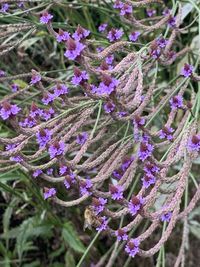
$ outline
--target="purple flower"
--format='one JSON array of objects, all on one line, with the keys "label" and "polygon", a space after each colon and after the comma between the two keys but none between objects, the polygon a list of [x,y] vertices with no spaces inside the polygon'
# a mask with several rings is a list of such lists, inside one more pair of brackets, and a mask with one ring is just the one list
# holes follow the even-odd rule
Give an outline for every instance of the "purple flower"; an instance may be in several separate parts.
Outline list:
[{"label": "purple flower", "polygon": [[3,120],[5,120],[11,117],[16,115],[16,114],[22,109],[17,106],[18,105],[12,104],[10,104],[10,103],[6,101],[6,102],[3,103],[1,108],[0,109],[0,115]]},{"label": "purple flower", "polygon": [[176,18],[173,16],[171,14],[169,19],[168,22],[169,27],[174,28],[176,25]]},{"label": "purple flower", "polygon": [[99,32],[104,32],[108,25],[107,23],[105,23],[101,24],[98,28]]},{"label": "purple flower", "polygon": [[4,71],[0,69],[0,78],[3,77],[7,76],[6,75],[5,71]]},{"label": "purple flower", "polygon": [[51,20],[53,17],[53,15],[52,15],[46,11],[44,12],[43,12],[41,17],[40,18],[40,22],[43,24],[48,24]]},{"label": "purple flower", "polygon": [[114,200],[118,200],[123,199],[123,187],[119,185],[115,185],[117,186],[110,184],[109,186],[109,190],[111,194],[111,198]]},{"label": "purple flower", "polygon": [[104,49],[104,47],[97,47],[96,50],[98,53],[102,52]]},{"label": "purple flower", "polygon": [[52,116],[53,118],[53,116],[55,112],[53,108],[49,108],[48,110],[44,110],[42,114],[42,118],[46,121],[50,119]]},{"label": "purple flower", "polygon": [[62,175],[69,175],[71,171],[69,167],[64,165],[63,165],[61,166],[60,166],[59,170],[59,174]]},{"label": "purple flower", "polygon": [[43,173],[43,171],[39,169],[35,170],[33,173],[33,177],[36,178]]},{"label": "purple flower", "polygon": [[77,29],[73,35],[71,36],[75,39],[73,40],[79,41],[86,38],[90,33],[90,31],[85,29],[79,25]]},{"label": "purple flower", "polygon": [[114,178],[119,179],[121,179],[123,175],[123,171],[120,169],[118,170],[114,170],[112,174],[114,177]]},{"label": "purple flower", "polygon": [[170,212],[163,214],[161,217],[161,221],[164,222],[164,221],[169,222],[172,216],[172,212]]},{"label": "purple flower", "polygon": [[43,193],[44,197],[45,201],[47,199],[55,196],[56,194],[56,189],[54,188],[49,188],[45,187],[44,190],[44,195]]},{"label": "purple flower", "polygon": [[170,14],[170,10],[167,8],[165,8],[162,13],[165,17],[166,16]]},{"label": "purple flower", "polygon": [[150,17],[151,17],[155,15],[156,14],[156,10],[154,9],[147,9],[146,12],[149,18]]},{"label": "purple flower", "polygon": [[118,0],[116,0],[113,6],[115,9],[118,9],[122,8],[124,3]]},{"label": "purple flower", "polygon": [[42,99],[42,101],[44,105],[48,105],[48,104],[53,102],[55,98],[55,95],[50,93],[45,93]]},{"label": "purple flower", "polygon": [[30,116],[28,116],[28,117],[23,120],[25,121],[19,122],[19,125],[24,128],[31,128],[37,124],[35,123],[37,123],[35,119]]},{"label": "purple flower", "polygon": [[67,86],[63,84],[57,84],[54,88],[54,94],[53,92],[54,99],[57,97],[59,97],[63,95],[68,94],[68,90],[69,90]]},{"label": "purple flower", "polygon": [[195,151],[199,152],[200,150],[200,134],[198,134],[193,136],[192,136],[188,143],[188,150],[191,151]]},{"label": "purple flower", "polygon": [[0,12],[2,13],[6,13],[7,12],[9,8],[9,4],[7,3],[3,4],[1,6]]},{"label": "purple flower", "polygon": [[49,170],[48,168],[46,172],[47,174],[48,175],[52,175],[53,173],[53,168],[49,168]]},{"label": "purple flower", "polygon": [[108,33],[107,37],[111,43],[112,42],[119,40],[122,36],[123,34],[123,31],[119,29],[116,29],[112,28]]},{"label": "purple flower", "polygon": [[100,232],[107,229],[108,221],[104,215],[103,217],[99,218],[100,225],[95,229],[99,232]]},{"label": "purple flower", "polygon": [[158,167],[154,164],[150,162],[148,162],[144,165],[144,169],[143,169],[146,174],[147,175],[151,176],[152,175],[153,177],[154,174],[159,172],[160,168]]},{"label": "purple flower", "polygon": [[138,212],[142,207],[144,203],[144,199],[141,197],[137,198],[139,197],[133,196],[130,201],[128,205],[129,211],[131,214],[133,216],[138,213]]},{"label": "purple flower", "polygon": [[33,85],[39,82],[40,80],[41,82],[41,75],[34,70],[32,70],[32,75],[31,79],[30,84]]},{"label": "purple flower", "polygon": [[90,190],[92,187],[92,183],[90,179],[85,179],[87,180],[82,181],[84,180],[80,181],[80,191],[81,195],[90,194]]},{"label": "purple flower", "polygon": [[160,139],[164,139],[164,138],[171,141],[173,139],[173,135],[172,134],[174,131],[174,129],[170,127],[166,126],[164,127],[163,128],[163,129],[159,131],[159,137]]},{"label": "purple flower", "polygon": [[89,77],[86,71],[81,71],[79,68],[75,67],[74,70],[74,76],[72,78],[72,84],[77,85],[79,85],[83,83],[89,79]]},{"label": "purple flower", "polygon": [[161,49],[158,45],[157,43],[153,43],[152,45],[151,43],[151,47],[150,54],[152,58],[157,59],[160,57],[161,53]]},{"label": "purple flower", "polygon": [[121,167],[122,171],[125,172],[134,160],[134,156],[130,156],[132,157],[128,157],[123,160]]},{"label": "purple flower", "polygon": [[145,188],[147,188],[151,185],[155,184],[156,180],[156,178],[152,175],[145,175],[142,179],[144,189]]},{"label": "purple flower", "polygon": [[115,232],[115,236],[116,236],[118,241],[127,241],[128,240],[127,229],[125,228],[123,229],[119,229],[116,231]]},{"label": "purple flower", "polygon": [[125,251],[130,255],[128,256],[134,257],[135,257],[135,256],[139,251],[139,245],[140,243],[138,239],[130,239],[126,245],[125,247]]},{"label": "purple flower", "polygon": [[105,207],[106,202],[107,204],[107,199],[105,199],[100,197],[98,198],[92,198],[92,204],[95,214],[97,215],[103,211]]},{"label": "purple flower", "polygon": [[168,41],[163,37],[158,37],[160,38],[157,38],[156,42],[159,47],[162,48],[163,48],[167,45]]},{"label": "purple flower", "polygon": [[88,137],[88,133],[87,132],[83,132],[81,133],[77,136],[76,141],[78,144],[82,145],[87,141]]},{"label": "purple flower", "polygon": [[75,179],[75,175],[71,172],[70,174],[66,176],[64,182],[63,182],[66,189],[69,189],[72,185],[73,184],[76,182]]},{"label": "purple flower", "polygon": [[113,63],[114,59],[114,55],[112,54],[110,55],[105,58],[105,62],[109,65],[111,65]]},{"label": "purple flower", "polygon": [[192,75],[194,68],[192,65],[185,63],[183,68],[181,69],[181,73],[180,74],[185,77],[190,77]]},{"label": "purple flower", "polygon": [[30,117],[34,118],[38,116],[41,116],[42,114],[42,110],[38,108],[36,104],[33,102],[31,106],[30,112],[29,115]]},{"label": "purple flower", "polygon": [[134,123],[137,127],[141,127],[145,125],[145,119],[144,118],[137,115],[135,115],[134,119],[133,123],[134,121]]},{"label": "purple flower", "polygon": [[182,108],[183,106],[183,97],[179,95],[175,95],[177,96],[173,96],[170,100],[169,102],[170,102],[171,109],[174,110],[178,108]]},{"label": "purple flower", "polygon": [[112,65],[108,65],[105,61],[103,61],[100,66],[101,67],[96,68],[99,70],[109,70],[113,69],[113,66]]},{"label": "purple flower", "polygon": [[6,151],[10,151],[16,148],[19,144],[7,144],[5,148]]},{"label": "purple flower", "polygon": [[139,159],[143,161],[147,159],[149,157],[150,157],[154,149],[153,145],[147,142],[143,142],[140,144],[140,148],[138,153]]},{"label": "purple flower", "polygon": [[73,40],[72,38],[68,38],[67,43],[67,49],[64,54],[64,56],[68,58],[70,60],[74,60],[81,55],[81,53],[85,47],[85,45],[84,45],[78,41]]},{"label": "purple flower", "polygon": [[11,88],[12,92],[17,92],[19,90],[19,86],[18,85],[14,83],[14,84],[11,85]]},{"label": "purple flower", "polygon": [[21,156],[17,155],[18,156],[14,156],[10,157],[10,160],[16,162],[20,163],[21,161],[22,163],[23,159]]},{"label": "purple flower", "polygon": [[127,114],[128,113],[124,111],[120,111],[118,112],[117,113],[118,117],[120,117],[121,118],[126,116]]},{"label": "purple flower", "polygon": [[51,135],[52,135],[51,131],[47,129],[41,129],[36,133],[37,143],[38,143],[40,148],[44,148],[51,139]]},{"label": "purple flower", "polygon": [[102,77],[102,82],[100,83],[98,88],[97,89],[97,94],[101,95],[106,94],[111,94],[115,89],[119,82],[118,80],[109,76],[110,75],[103,74]]},{"label": "purple flower", "polygon": [[123,3],[122,7],[120,9],[120,15],[125,16],[131,14],[133,10],[131,5],[126,4],[128,3]]},{"label": "purple flower", "polygon": [[65,145],[64,142],[61,141],[59,142],[56,141],[52,146],[51,144],[48,150],[48,151],[50,155],[50,159],[57,157],[55,156],[59,156],[63,154],[64,154]]},{"label": "purple flower", "polygon": [[59,43],[63,41],[67,41],[69,39],[70,35],[71,34],[67,32],[62,30],[63,29],[59,29],[59,31],[56,36],[56,39]]},{"label": "purple flower", "polygon": [[137,31],[132,32],[129,36],[129,40],[133,42],[137,41],[139,36],[140,36],[141,33]]},{"label": "purple flower", "polygon": [[115,107],[115,104],[112,102],[110,101],[106,103],[105,102],[104,106],[103,106],[106,113],[110,113],[114,111]]}]

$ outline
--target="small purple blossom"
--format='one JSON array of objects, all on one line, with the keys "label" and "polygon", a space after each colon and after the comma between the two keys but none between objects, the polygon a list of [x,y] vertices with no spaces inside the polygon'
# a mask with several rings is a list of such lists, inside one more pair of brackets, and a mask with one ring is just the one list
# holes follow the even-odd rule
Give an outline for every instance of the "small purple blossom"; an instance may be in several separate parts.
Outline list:
[{"label": "small purple blossom", "polygon": [[174,28],[176,25],[176,18],[173,16],[171,14],[168,20],[168,26],[172,28]]},{"label": "small purple blossom", "polygon": [[114,91],[116,87],[119,83],[120,82],[116,79],[111,77],[111,76],[104,74],[102,76],[102,82],[100,83],[98,88],[97,89],[97,94],[99,95],[108,94],[108,95],[112,93]]},{"label": "small purple blossom", "polygon": [[127,4],[128,3],[123,3],[122,7],[120,9],[120,15],[123,16],[130,15],[133,11],[132,6]]},{"label": "small purple blossom", "polygon": [[59,142],[55,141],[57,142],[53,142],[55,143],[51,145],[50,146],[48,150],[48,151],[50,155],[50,159],[52,159],[56,157],[56,156],[60,156],[60,155],[64,154],[65,147],[65,143],[61,141]]},{"label": "small purple blossom", "polygon": [[137,115],[134,117],[134,122],[133,120],[134,125],[138,126],[136,127],[141,127],[145,125],[145,119],[144,118]]},{"label": "small purple blossom", "polygon": [[134,156],[129,156],[131,157],[126,157],[123,161],[121,167],[122,171],[125,172],[134,160]]},{"label": "small purple blossom", "polygon": [[48,175],[52,175],[53,173],[53,168],[49,168],[48,170],[47,168],[46,174]]},{"label": "small purple blossom", "polygon": [[71,36],[75,39],[73,40],[79,41],[86,38],[88,35],[89,37],[90,31],[85,29],[79,25],[77,29],[73,35]]},{"label": "small purple blossom", "polygon": [[152,174],[152,176],[159,172],[160,168],[158,167],[154,164],[150,162],[146,162],[146,164],[145,164],[143,169],[146,174],[147,175],[151,176]]},{"label": "small purple blossom", "polygon": [[139,251],[139,245],[140,243],[138,239],[130,239],[126,245],[125,247],[125,251],[130,255],[128,256],[134,257],[135,257],[135,256]]},{"label": "small purple blossom", "polygon": [[62,30],[63,29],[59,29],[59,31],[56,36],[57,43],[58,41],[59,43],[63,41],[67,41],[69,39],[70,35],[70,33]]},{"label": "small purple blossom", "polygon": [[136,215],[138,212],[142,207],[144,203],[144,199],[141,197],[137,198],[139,197],[133,196],[129,202],[128,206],[129,210],[129,212],[130,212],[132,216]]},{"label": "small purple blossom", "polygon": [[0,69],[0,78],[3,77],[7,76],[6,75],[5,71],[4,71]]},{"label": "small purple blossom", "polygon": [[16,148],[19,144],[7,144],[5,147],[6,152],[7,151],[10,151]]},{"label": "small purple blossom", "polygon": [[200,134],[195,134],[197,135],[192,136],[189,141],[188,144],[188,150],[191,151],[195,151],[199,152],[200,150]]},{"label": "small purple blossom", "polygon": [[43,171],[39,169],[35,170],[33,173],[33,177],[36,178],[43,173]]},{"label": "small purple blossom", "polygon": [[151,49],[150,54],[153,59],[158,59],[160,57],[161,53],[161,49],[156,43],[151,45]]},{"label": "small purple blossom", "polygon": [[50,93],[45,93],[42,99],[43,104],[46,105],[47,105],[53,102],[55,98],[55,95]]},{"label": "small purple blossom", "polygon": [[11,85],[11,88],[12,92],[17,92],[19,90],[19,86],[18,85],[14,83],[14,84]]},{"label": "small purple blossom", "polygon": [[79,68],[75,67],[74,70],[74,76],[72,78],[72,84],[77,85],[79,85],[83,83],[89,79],[89,77],[86,71],[81,71]]},{"label": "small purple blossom", "polygon": [[116,0],[113,6],[115,9],[121,9],[123,6],[123,2],[118,0]]},{"label": "small purple blossom", "polygon": [[38,108],[36,104],[33,102],[31,105],[29,116],[33,118],[38,117],[36,116],[41,116],[42,114],[42,110]]},{"label": "small purple blossom", "polygon": [[6,13],[7,12],[9,8],[9,4],[7,3],[5,3],[1,5],[0,13]]},{"label": "small purple blossom", "polygon": [[52,135],[51,131],[47,129],[41,129],[36,133],[37,143],[38,143],[40,148],[44,148],[48,143],[51,139],[51,135]]},{"label": "small purple blossom", "polygon": [[119,29],[116,29],[112,28],[108,33],[107,37],[111,43],[112,42],[119,40],[122,36],[123,34],[123,31]]},{"label": "small purple blossom", "polygon": [[112,54],[110,55],[109,55],[105,58],[105,62],[109,65],[111,65],[113,63],[114,59],[114,55]]},{"label": "small purple blossom", "polygon": [[103,211],[105,207],[106,202],[107,204],[107,199],[105,199],[101,197],[97,198],[92,198],[92,204],[95,214],[97,215]]},{"label": "small purple blossom", "polygon": [[88,133],[87,132],[83,132],[79,134],[76,139],[77,144],[83,145],[87,140],[88,138]]},{"label": "small purple blossom", "polygon": [[153,145],[147,142],[143,142],[140,144],[140,148],[138,153],[139,159],[143,161],[150,157],[154,149]]},{"label": "small purple blossom", "polygon": [[148,16],[148,17],[152,17],[156,14],[156,10],[154,9],[147,9],[146,12]]},{"label": "small purple blossom", "polygon": [[10,104],[10,103],[6,101],[7,102],[4,102],[1,106],[0,111],[0,115],[3,120],[5,120],[11,117],[16,115],[21,109],[21,107],[20,109],[17,105],[13,104]]},{"label": "small purple blossom", "polygon": [[90,194],[90,190],[92,187],[92,183],[90,179],[85,179],[87,180],[82,181],[84,180],[80,181],[80,193],[81,195]]},{"label": "small purple blossom", "polygon": [[117,112],[118,117],[121,118],[126,116],[127,114],[128,113],[124,111],[121,111]]},{"label": "small purple blossom", "polygon": [[141,33],[137,31],[132,32],[129,36],[129,40],[133,42],[137,41]]},{"label": "small purple blossom", "polygon": [[101,24],[98,28],[99,32],[104,32],[106,29],[108,25],[107,23],[105,23]]},{"label": "small purple blossom", "polygon": [[114,177],[114,178],[118,179],[118,180],[122,178],[123,174],[123,172],[120,168],[119,170],[114,170],[112,174]]},{"label": "small purple blossom", "polygon": [[32,75],[31,79],[30,84],[33,85],[41,81],[41,75],[34,70],[32,70]]},{"label": "small purple blossom", "polygon": [[185,77],[190,77],[192,75],[194,68],[192,65],[185,63],[183,68],[181,69],[181,73],[180,74]]},{"label": "small purple blossom", "polygon": [[78,41],[71,39],[73,38],[68,38],[67,43],[67,49],[64,54],[64,56],[68,58],[70,60],[74,60],[78,58],[81,54],[82,52],[85,47],[85,45],[84,45]]},{"label": "small purple blossom", "polygon": [[127,229],[125,228],[123,229],[119,229],[116,231],[115,232],[115,236],[116,236],[118,241],[127,241],[128,240]]},{"label": "small purple blossom", "polygon": [[43,110],[42,114],[42,118],[46,121],[53,117],[53,116],[55,113],[54,109],[52,108],[47,109],[49,110]]},{"label": "small purple blossom", "polygon": [[63,84],[57,84],[54,88],[53,97],[54,99],[63,95],[64,95],[68,94],[69,90],[67,86]]},{"label": "small purple blossom", "polygon": [[163,37],[158,37],[160,38],[157,38],[156,42],[159,47],[162,48],[163,48],[167,45],[168,41]]},{"label": "small purple blossom", "polygon": [[163,214],[161,217],[161,221],[164,222],[164,221],[169,222],[172,216],[172,212],[170,212]]},{"label": "small purple blossom", "polygon": [[28,117],[24,119],[24,121],[19,122],[19,125],[24,128],[31,128],[35,126],[37,122],[35,119],[30,116],[28,116]]},{"label": "small purple blossom", "polygon": [[144,188],[148,188],[152,185],[155,184],[156,180],[156,178],[152,175],[146,175],[142,178],[143,186]]},{"label": "small purple blossom", "polygon": [[44,12],[43,12],[41,17],[40,18],[40,22],[43,24],[48,24],[51,20],[53,17],[53,15],[52,15],[46,11]]},{"label": "small purple blossom", "polygon": [[49,198],[51,198],[55,196],[56,194],[56,189],[54,188],[49,188],[45,187],[44,190],[44,194],[43,195],[45,200]]},{"label": "small purple blossom", "polygon": [[17,155],[18,156],[14,156],[10,157],[10,160],[15,162],[19,163],[23,161],[23,158],[21,156]]},{"label": "small purple blossom", "polygon": [[110,113],[114,111],[115,107],[115,104],[112,102],[110,101],[106,103],[105,102],[104,106],[103,106],[106,113]]},{"label": "small purple blossom", "polygon": [[166,126],[164,127],[159,132],[159,138],[162,139],[166,139],[171,141],[173,138],[173,134],[172,134],[174,131],[174,129],[170,127]]},{"label": "small purple blossom", "polygon": [[178,108],[182,108],[183,106],[183,97],[179,95],[175,95],[177,96],[173,96],[170,100],[169,102],[170,102],[171,109],[174,110]]},{"label": "small purple blossom", "polygon": [[69,189],[72,185],[73,184],[76,182],[75,177],[75,175],[71,172],[70,174],[66,176],[63,182],[66,189]]},{"label": "small purple blossom", "polygon": [[95,229],[99,232],[100,232],[107,229],[108,221],[106,217],[104,216],[99,219],[100,223],[100,225]]},{"label": "small purple blossom", "polygon": [[109,186],[109,190],[111,194],[111,198],[114,200],[118,200],[123,199],[123,190],[124,190],[122,186],[118,185],[115,186],[115,185],[110,184]]}]

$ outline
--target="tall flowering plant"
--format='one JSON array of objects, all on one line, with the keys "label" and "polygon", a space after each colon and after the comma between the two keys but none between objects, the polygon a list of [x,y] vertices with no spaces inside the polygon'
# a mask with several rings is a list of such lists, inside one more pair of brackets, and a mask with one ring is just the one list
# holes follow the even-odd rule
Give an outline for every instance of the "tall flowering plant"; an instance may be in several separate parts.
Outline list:
[{"label": "tall flowering plant", "polygon": [[[112,11],[119,15],[125,29],[109,27],[109,22],[102,22],[98,27],[99,39],[89,30],[80,25],[73,31],[54,28],[54,22],[59,22],[59,17],[55,16],[51,10],[51,4],[45,11],[41,11],[38,25],[44,26],[50,36],[60,45],[65,65],[73,70],[71,77],[67,76],[50,77],[45,73],[34,70],[24,74],[10,75],[1,70],[0,81],[10,88],[10,92],[0,100],[0,115],[2,122],[15,130],[14,135],[7,137],[0,137],[1,172],[17,167],[30,174],[30,179],[43,180],[47,183],[43,190],[43,198],[67,208],[74,206],[84,207],[86,202],[88,206],[86,216],[87,225],[106,234],[118,242],[123,242],[125,252],[131,257],[138,255],[142,257],[149,257],[157,253],[169,238],[178,221],[186,218],[200,199],[200,184],[185,208],[181,206],[184,193],[187,187],[191,169],[200,152],[200,136],[198,125],[200,102],[199,92],[190,88],[191,84],[197,84],[200,79],[198,75],[195,61],[191,64],[186,62],[172,84],[161,87],[160,73],[166,72],[187,53],[191,53],[190,48],[177,45],[176,40],[177,36],[182,33],[182,9],[172,10],[167,9],[162,1],[151,0],[137,1],[115,1]],[[143,243],[159,228],[164,220],[166,228],[159,240],[151,248],[143,249]],[[149,225],[143,233],[132,237],[132,229],[148,219]],[[25,23],[12,26],[17,30],[37,29],[35,25]],[[29,83],[26,87],[20,88],[11,82],[19,77]],[[67,196],[70,191],[75,198],[69,200],[58,195],[61,188],[65,188]],[[34,101],[30,104],[16,104],[28,96]],[[175,264],[176,267],[182,259],[185,250],[181,248]],[[115,250],[106,266],[112,266],[117,255]],[[4,48],[2,43],[0,54],[4,55],[15,47]],[[136,13],[145,8],[146,12],[144,17],[138,17]],[[123,225],[115,226],[121,217],[125,218]],[[98,45],[101,39],[106,40],[104,48]],[[162,195],[162,206],[155,205]],[[10,25],[2,36],[7,37]],[[1,9],[5,12],[8,7],[4,4]],[[26,152],[28,148],[32,148],[31,154]],[[178,165],[182,167],[177,170]]]}]

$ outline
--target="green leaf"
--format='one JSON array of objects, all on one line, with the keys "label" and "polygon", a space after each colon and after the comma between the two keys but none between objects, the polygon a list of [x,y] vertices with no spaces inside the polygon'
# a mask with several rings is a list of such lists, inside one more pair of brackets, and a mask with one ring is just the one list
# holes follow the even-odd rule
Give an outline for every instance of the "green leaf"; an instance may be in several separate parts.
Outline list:
[{"label": "green leaf", "polygon": [[62,233],[62,236],[66,243],[73,249],[78,252],[84,253],[85,249],[85,248],[80,239],[79,238],[78,234],[75,230],[71,223],[65,223],[64,226]]},{"label": "green leaf", "polygon": [[75,267],[76,266],[74,257],[70,250],[69,249],[65,255],[65,267]]}]

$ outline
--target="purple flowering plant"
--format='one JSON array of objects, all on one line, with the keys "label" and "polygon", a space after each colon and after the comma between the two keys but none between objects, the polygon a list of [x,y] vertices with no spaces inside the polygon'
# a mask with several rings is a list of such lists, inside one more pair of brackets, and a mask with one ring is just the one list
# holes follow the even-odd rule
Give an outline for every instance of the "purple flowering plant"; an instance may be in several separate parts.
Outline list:
[{"label": "purple flowering plant", "polygon": [[[16,222],[20,229],[32,222],[39,234],[39,238],[31,241],[33,246],[21,246],[22,250],[26,247],[27,258],[23,259],[25,265],[30,263],[26,260],[34,254],[32,247],[36,246],[40,264],[50,266],[58,261],[62,264],[63,246],[69,248],[64,259],[74,265],[120,266],[129,264],[125,260],[132,258],[133,264],[139,266],[138,257],[152,257],[161,251],[165,242],[179,233],[183,223],[183,232],[190,221],[190,213],[197,207],[200,196],[199,191],[198,166],[200,151],[199,117],[200,107],[198,84],[200,80],[198,56],[194,47],[198,28],[198,20],[193,19],[195,8],[184,17],[181,12],[181,5],[165,1],[100,1],[98,8],[94,1],[80,1],[76,2],[56,1],[49,4],[36,1],[5,1],[1,2],[0,35],[0,54],[2,58],[0,66],[0,176],[3,180],[0,184],[2,207],[10,205],[3,215],[3,219],[12,209],[10,228]],[[177,267],[188,251],[180,245],[180,251],[173,251]],[[9,252],[18,237],[14,237],[12,241],[6,242],[6,250],[10,262],[18,256]],[[94,230],[102,237],[96,242],[90,241]],[[83,233],[82,227],[85,220],[90,229]],[[38,245],[44,238],[43,233],[47,240],[43,249]],[[185,231],[181,238],[183,244],[187,241]],[[31,217],[26,222],[25,214]],[[92,255],[92,248],[95,253],[94,261]],[[162,221],[166,226],[161,230]],[[170,252],[170,246],[164,248]],[[4,219],[3,228],[7,227]],[[82,253],[83,257],[79,257],[78,253]]]}]

